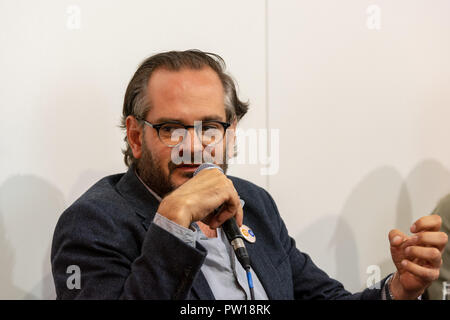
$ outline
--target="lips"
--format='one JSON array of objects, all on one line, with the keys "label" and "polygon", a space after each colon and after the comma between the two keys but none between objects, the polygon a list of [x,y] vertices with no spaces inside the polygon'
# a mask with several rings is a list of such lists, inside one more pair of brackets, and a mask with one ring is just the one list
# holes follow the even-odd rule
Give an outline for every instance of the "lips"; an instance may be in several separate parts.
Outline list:
[{"label": "lips", "polygon": [[180,164],[182,165],[177,165],[176,168],[177,169],[184,171],[195,171],[199,166],[199,164]]}]

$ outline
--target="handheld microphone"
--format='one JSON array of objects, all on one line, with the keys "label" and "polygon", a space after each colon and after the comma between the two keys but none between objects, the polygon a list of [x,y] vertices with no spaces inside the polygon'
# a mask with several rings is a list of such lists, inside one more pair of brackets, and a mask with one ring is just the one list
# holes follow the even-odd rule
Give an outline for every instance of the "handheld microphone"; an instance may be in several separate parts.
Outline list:
[{"label": "handheld microphone", "polygon": [[[222,228],[235,253],[238,260],[242,266],[245,270],[249,270],[251,266],[250,263],[250,259],[243,240],[244,238],[240,231],[235,218],[233,217],[226,221],[222,224]],[[212,163],[203,163],[194,172],[193,176],[197,175],[200,171],[214,168],[219,169],[224,174],[222,168]],[[222,208],[223,204],[213,211],[216,214],[220,212]]]}]

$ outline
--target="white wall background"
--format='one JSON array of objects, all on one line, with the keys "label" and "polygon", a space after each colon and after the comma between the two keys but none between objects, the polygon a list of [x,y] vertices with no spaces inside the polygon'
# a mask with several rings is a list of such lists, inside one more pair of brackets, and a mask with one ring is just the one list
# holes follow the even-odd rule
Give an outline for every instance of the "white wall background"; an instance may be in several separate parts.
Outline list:
[{"label": "white wall background", "polygon": [[366,286],[367,266],[379,265],[382,277],[392,271],[387,234],[391,228],[398,227],[406,231],[415,219],[431,212],[438,199],[450,191],[450,128],[450,2],[415,0],[277,1],[271,0],[231,1],[181,0],[164,1],[48,0],[36,1],[0,0],[0,299],[51,299],[55,297],[49,259],[53,229],[59,215],[92,184],[105,175],[125,171],[121,152],[123,135],[118,127],[126,85],[140,62],[147,56],[164,50],[197,48],[218,53],[225,59],[232,74],[237,79],[242,97],[251,101],[251,109],[241,124],[242,129],[279,128],[279,171],[272,176],[260,175],[261,163],[231,166],[230,174],[240,176],[268,189],[275,199],[291,234],[299,248],[309,253],[318,265],[354,292]]}]

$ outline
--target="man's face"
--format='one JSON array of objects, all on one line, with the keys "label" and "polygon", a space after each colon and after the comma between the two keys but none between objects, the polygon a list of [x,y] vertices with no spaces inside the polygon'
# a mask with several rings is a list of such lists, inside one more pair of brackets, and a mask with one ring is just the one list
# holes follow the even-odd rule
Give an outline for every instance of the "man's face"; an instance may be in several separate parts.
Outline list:
[{"label": "man's face", "polygon": [[[226,117],[224,103],[224,94],[222,84],[216,73],[211,69],[206,67],[200,70],[184,69],[177,71],[171,71],[164,69],[158,69],[152,75],[148,84],[148,91],[151,102],[151,107],[145,120],[153,124],[158,124],[169,121],[175,121],[187,125],[194,125],[194,121],[215,120],[226,122]],[[142,136],[142,144],[137,167],[138,173],[145,183],[162,197],[188,180],[192,175],[198,165],[184,165],[184,163],[177,165],[173,162],[174,149],[163,143],[158,137],[157,130],[146,126]],[[204,148],[195,133],[194,129],[190,129],[188,135],[180,146],[175,147],[176,154],[185,158],[187,151],[190,155],[190,162],[194,163],[194,153],[204,153]],[[221,148],[224,156],[217,164],[226,171],[225,156],[226,138],[216,148]],[[234,123],[231,129],[234,129],[236,124]]]}]

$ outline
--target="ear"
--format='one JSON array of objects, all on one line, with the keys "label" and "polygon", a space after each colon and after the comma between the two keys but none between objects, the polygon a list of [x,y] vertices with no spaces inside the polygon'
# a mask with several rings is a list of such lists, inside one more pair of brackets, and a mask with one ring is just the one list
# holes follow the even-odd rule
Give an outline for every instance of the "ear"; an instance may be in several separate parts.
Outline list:
[{"label": "ear", "polygon": [[133,156],[137,159],[141,158],[142,153],[142,149],[143,133],[144,131],[142,127],[139,123],[134,116],[128,116],[126,119],[126,124],[128,144],[129,144],[132,150]]}]

